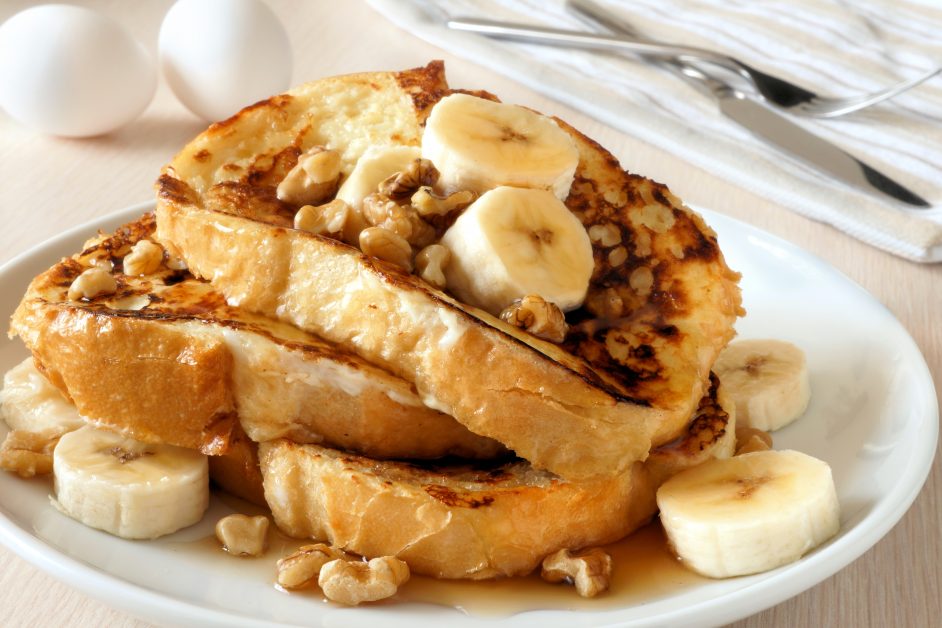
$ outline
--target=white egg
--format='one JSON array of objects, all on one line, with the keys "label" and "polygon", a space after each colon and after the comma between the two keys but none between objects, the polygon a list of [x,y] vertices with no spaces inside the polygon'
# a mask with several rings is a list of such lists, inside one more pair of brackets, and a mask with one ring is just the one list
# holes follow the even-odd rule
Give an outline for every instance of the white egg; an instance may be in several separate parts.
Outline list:
[{"label": "white egg", "polygon": [[170,87],[184,105],[198,116],[208,121],[215,121],[229,117],[243,107],[286,90],[290,84],[292,68],[292,51],[284,27],[268,6],[257,0],[179,0],[169,10],[160,29],[159,48],[162,71]]},{"label": "white egg", "polygon": [[156,66],[148,53],[117,21],[90,9],[64,5],[42,5],[17,13],[0,26],[0,106],[14,119],[27,126],[55,135],[76,137],[100,135],[116,129],[135,119],[151,102],[157,83]]}]

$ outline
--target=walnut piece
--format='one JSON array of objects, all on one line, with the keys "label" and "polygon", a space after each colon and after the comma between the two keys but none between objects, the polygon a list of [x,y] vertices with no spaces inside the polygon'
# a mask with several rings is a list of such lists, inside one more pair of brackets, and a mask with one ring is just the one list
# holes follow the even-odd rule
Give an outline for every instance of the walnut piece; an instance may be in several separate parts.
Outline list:
[{"label": "walnut piece", "polygon": [[367,196],[363,199],[361,212],[364,218],[368,224],[384,228],[400,236],[411,244],[420,248],[432,243],[436,236],[434,228],[423,220],[418,214],[415,209],[408,205],[401,205],[383,194],[375,193]]},{"label": "walnut piece", "polygon": [[412,250],[408,241],[397,234],[382,227],[370,227],[363,230],[359,235],[359,247],[364,254],[384,260],[411,272],[412,268]]},{"label": "walnut piece", "polygon": [[600,548],[592,548],[575,553],[567,549],[563,549],[545,558],[542,564],[541,576],[545,581],[553,583],[565,582],[574,584],[579,595],[583,597],[593,597],[607,590],[610,584],[612,568],[612,557]]},{"label": "walnut piece", "polygon": [[0,469],[15,473],[23,478],[27,478],[51,473],[53,469],[53,451],[60,438],[67,430],[56,427],[35,432],[24,430],[13,430],[8,433],[0,448]]},{"label": "walnut piece", "polygon": [[323,566],[333,560],[344,560],[349,557],[344,551],[322,543],[301,546],[297,551],[278,560],[277,565],[277,583],[287,589],[298,589],[306,587],[316,582]]},{"label": "walnut piece", "polygon": [[538,295],[529,295],[516,300],[501,312],[500,318],[509,324],[519,327],[536,336],[555,343],[563,342],[568,331],[568,327],[563,313],[556,304],[546,301]]},{"label": "walnut piece", "polygon": [[449,261],[451,256],[450,250],[446,247],[440,244],[432,244],[424,248],[416,255],[415,260],[416,269],[420,277],[431,285],[439,289],[443,289],[446,284],[446,279],[444,275],[443,270]]},{"label": "walnut piece", "polygon": [[69,299],[75,301],[82,299],[92,299],[98,296],[114,294],[117,290],[117,283],[114,277],[105,269],[98,267],[93,267],[83,272],[74,280],[69,289],[68,294]]},{"label": "walnut piece", "polygon": [[138,276],[147,275],[156,272],[163,263],[164,253],[163,247],[149,240],[144,239],[137,242],[133,245],[130,252],[124,257],[123,264],[123,269],[125,274],[131,276]]},{"label": "walnut piece", "polygon": [[390,176],[379,184],[378,191],[388,197],[395,200],[403,200],[409,197],[419,188],[425,186],[433,186],[439,179],[439,173],[430,160],[418,158],[412,161],[406,169]]},{"label": "walnut piece", "polygon": [[279,200],[294,205],[317,205],[335,194],[339,185],[341,162],[339,153],[321,146],[315,146],[299,157],[298,162],[278,185],[276,193]]},{"label": "walnut piece", "polygon": [[476,194],[470,190],[458,191],[444,197],[435,194],[431,187],[423,186],[418,189],[411,197],[410,201],[411,205],[421,217],[442,216],[456,210],[463,209],[472,203],[476,198]]},{"label": "walnut piece", "polygon": [[326,597],[331,601],[351,606],[355,606],[363,602],[376,601],[390,597],[396,593],[399,587],[410,578],[409,565],[391,555],[372,559],[368,562],[358,562],[342,560],[334,560],[326,563],[321,569],[318,579],[318,583]]},{"label": "walnut piece", "polygon": [[269,525],[268,518],[260,515],[251,517],[241,514],[232,514],[220,519],[215,526],[215,535],[228,553],[240,556],[258,556],[264,553],[267,548],[267,536]]},{"label": "walnut piece", "polygon": [[303,205],[294,216],[294,228],[320,235],[328,234],[334,236],[341,235],[350,220],[353,210],[346,202],[340,199],[335,199],[321,206]]},{"label": "walnut piece", "polygon": [[735,455],[768,450],[772,448],[772,437],[768,432],[755,428],[747,426],[737,426],[736,431],[736,446]]}]

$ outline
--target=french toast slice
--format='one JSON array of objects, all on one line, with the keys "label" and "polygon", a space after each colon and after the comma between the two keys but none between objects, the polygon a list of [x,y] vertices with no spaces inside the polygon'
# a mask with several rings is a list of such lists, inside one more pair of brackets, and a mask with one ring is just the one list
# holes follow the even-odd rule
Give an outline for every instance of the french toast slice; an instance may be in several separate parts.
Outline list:
[{"label": "french toast slice", "polygon": [[408,563],[412,572],[439,578],[480,579],[528,574],[548,555],[564,547],[573,550],[617,541],[648,521],[656,512],[655,495],[658,487],[672,475],[713,458],[731,457],[735,448],[735,411],[714,380],[682,439],[652,453],[647,461],[634,463],[621,473],[584,481],[567,481],[520,460],[500,464],[450,465],[378,461],[314,445],[299,445],[283,439],[260,444],[259,453],[266,498],[279,529],[292,536],[320,540],[367,557],[394,555]]},{"label": "french toast slice", "polygon": [[169,163],[157,183],[157,238],[237,306],[284,320],[335,342],[413,383],[425,404],[451,415],[472,431],[498,440],[535,466],[574,480],[622,473],[655,447],[679,436],[704,393],[712,363],[733,334],[733,322],[741,312],[738,275],[727,267],[712,230],[662,185],[624,171],[611,154],[560,120],[555,122],[573,138],[580,160],[565,204],[585,227],[615,225],[621,246],[618,256],[604,241],[593,242],[594,269],[584,306],[566,315],[571,329],[562,344],[547,342],[458,301],[416,277],[337,240],[293,229],[294,207],[278,200],[275,188],[303,153],[314,146],[325,146],[340,152],[343,174],[349,174],[367,147],[378,145],[419,145],[424,121],[436,102],[450,93],[441,62],[405,72],[350,75],[313,82],[249,107],[228,120],[210,126]]},{"label": "french toast slice", "polygon": [[[437,458],[445,455],[487,459],[506,452],[498,442],[474,434],[446,415],[424,406],[409,383],[311,334],[227,305],[221,295],[183,270],[171,270],[164,264],[145,276],[124,274],[124,258],[136,242],[153,237],[155,222],[151,213],[107,236],[100,236],[79,254],[67,258],[34,279],[12,319],[11,333],[21,337],[50,381],[74,401],[81,414],[106,427],[123,432],[141,441],[197,448],[208,454],[224,454],[243,429],[255,441],[284,437],[300,442],[320,442],[378,457]],[[118,291],[90,299],[70,300],[69,285],[92,264],[113,266]]]}]

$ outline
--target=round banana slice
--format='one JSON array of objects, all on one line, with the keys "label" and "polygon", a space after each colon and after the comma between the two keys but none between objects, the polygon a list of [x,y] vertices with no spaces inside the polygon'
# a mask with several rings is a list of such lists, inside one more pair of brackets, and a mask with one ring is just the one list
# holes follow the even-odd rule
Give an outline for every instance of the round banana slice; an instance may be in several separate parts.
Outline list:
[{"label": "round banana slice", "polygon": [[89,526],[129,539],[151,539],[168,534],[199,521],[208,506],[209,496],[207,458],[197,451],[172,446],[147,444],[90,426],[85,426],[62,437],[53,454],[53,469],[58,507],[67,515]]},{"label": "round banana slice", "polygon": [[442,99],[434,106],[426,124],[422,139],[422,156],[432,162],[440,172],[439,184],[447,192],[470,190],[479,194],[501,185],[507,185],[549,190],[560,199],[567,198],[580,157],[571,137],[550,118],[519,106],[496,102],[465,94],[452,94]]},{"label": "round banana slice", "polygon": [[804,413],[810,400],[810,385],[806,359],[801,349],[785,341],[769,339],[752,339],[732,342],[720,354],[713,368],[721,380],[726,391],[735,402],[739,424],[767,431],[772,431],[786,426]]},{"label": "round banana slice", "polygon": [[463,301],[497,315],[515,300],[528,295],[537,295],[566,311],[577,308],[585,298],[594,265],[591,241],[583,225],[561,201],[548,191],[503,186],[488,191],[466,209],[440,240],[451,252],[451,259],[445,269],[446,282],[450,291]]},{"label": "round banana slice", "polygon": [[767,450],[724,459],[715,459],[676,475],[657,490],[657,501],[661,520],[672,546],[685,564],[694,571],[713,578],[722,578],[763,572],[795,561],[836,534],[839,528],[839,505],[830,468],[825,462],[796,451]]}]

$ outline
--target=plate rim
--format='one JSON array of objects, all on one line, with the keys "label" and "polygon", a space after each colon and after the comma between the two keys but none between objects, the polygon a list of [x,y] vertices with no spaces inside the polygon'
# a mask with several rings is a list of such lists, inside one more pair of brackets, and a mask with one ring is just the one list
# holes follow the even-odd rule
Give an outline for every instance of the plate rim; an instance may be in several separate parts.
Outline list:
[{"label": "plate rim", "polygon": [[[615,621],[619,625],[643,626],[690,622],[693,615],[698,623],[723,623],[737,620],[765,610],[810,589],[839,571],[871,549],[900,521],[922,490],[933,465],[939,432],[939,408],[933,380],[925,359],[911,335],[888,308],[855,281],[818,256],[776,235],[733,217],[698,206],[690,208],[703,215],[711,227],[727,223],[718,230],[720,239],[726,229],[734,228],[812,262],[819,269],[825,269],[880,307],[898,327],[906,341],[907,363],[919,371],[918,386],[924,389],[925,415],[919,413],[929,430],[918,455],[911,456],[897,484],[905,489],[892,493],[867,514],[863,521],[876,520],[862,529],[860,523],[828,545],[825,551],[812,553],[802,559],[800,577],[790,575],[793,565],[781,567],[782,572],[723,595],[724,604],[717,604],[716,599],[705,600],[648,618],[620,620],[615,617],[622,609],[599,611],[561,611]],[[219,610],[130,582],[77,559],[50,545],[9,518],[0,502],[0,541],[18,556],[66,584],[110,606],[150,620],[158,618],[210,626],[261,626],[282,627],[295,625],[255,618]],[[64,247],[68,243],[82,241],[98,229],[111,229],[156,207],[154,200],[134,204],[86,221],[29,248],[0,266],[0,277],[13,273],[36,258],[41,251]],[[495,623],[487,618],[463,617],[478,623]],[[510,620],[532,614],[523,613],[505,619]]]}]

